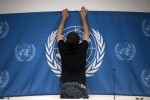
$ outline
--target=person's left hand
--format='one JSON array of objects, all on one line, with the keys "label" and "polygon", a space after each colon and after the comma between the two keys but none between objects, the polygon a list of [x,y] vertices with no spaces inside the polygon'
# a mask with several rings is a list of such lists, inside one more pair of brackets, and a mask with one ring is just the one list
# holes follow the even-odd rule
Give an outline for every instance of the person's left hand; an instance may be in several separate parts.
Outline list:
[{"label": "person's left hand", "polygon": [[68,18],[69,14],[68,9],[64,9],[62,12],[62,20],[64,20],[64,21]]},{"label": "person's left hand", "polygon": [[87,13],[87,9],[83,6],[81,9],[80,13],[81,19],[87,18],[86,17]]}]

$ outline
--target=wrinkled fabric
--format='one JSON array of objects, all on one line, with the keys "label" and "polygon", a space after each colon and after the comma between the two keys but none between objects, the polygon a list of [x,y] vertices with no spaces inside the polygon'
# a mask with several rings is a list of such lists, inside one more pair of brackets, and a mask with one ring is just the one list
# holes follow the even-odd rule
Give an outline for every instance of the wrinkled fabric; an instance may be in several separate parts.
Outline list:
[{"label": "wrinkled fabric", "polygon": [[[85,69],[86,79],[86,90],[88,94],[107,95],[114,95],[114,91],[116,95],[143,96],[150,96],[150,28],[150,13],[136,12],[125,12],[103,11],[88,11],[87,17],[87,21],[89,26],[90,37],[89,46],[87,53],[87,57]],[[24,13],[4,14],[0,14],[0,97],[24,96],[43,95],[60,95],[60,81],[58,76],[61,76],[62,69],[61,60],[60,54],[58,50],[58,44],[56,36],[57,29],[62,17],[62,11],[57,11],[55,12],[44,12]],[[73,31],[78,33],[80,37],[81,42],[84,31],[82,25],[80,16],[78,11],[70,11],[69,16],[63,30],[63,38],[65,42],[68,34],[68,33]],[[78,81],[71,81],[74,82],[80,82]]]}]

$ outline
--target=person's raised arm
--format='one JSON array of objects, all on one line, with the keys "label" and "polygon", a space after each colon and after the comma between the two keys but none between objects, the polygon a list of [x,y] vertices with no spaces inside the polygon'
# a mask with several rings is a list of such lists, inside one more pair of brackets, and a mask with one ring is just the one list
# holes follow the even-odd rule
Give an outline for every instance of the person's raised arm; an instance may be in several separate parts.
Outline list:
[{"label": "person's raised arm", "polygon": [[64,9],[62,12],[62,19],[58,28],[57,33],[57,41],[62,40],[63,40],[62,32],[64,28],[64,23],[65,25],[66,20],[68,17],[69,16],[68,9]]},{"label": "person's raised arm", "polygon": [[88,25],[86,19],[87,11],[85,7],[82,7],[80,13],[81,18],[84,31],[83,40],[87,40],[85,41],[89,42],[89,32]]}]

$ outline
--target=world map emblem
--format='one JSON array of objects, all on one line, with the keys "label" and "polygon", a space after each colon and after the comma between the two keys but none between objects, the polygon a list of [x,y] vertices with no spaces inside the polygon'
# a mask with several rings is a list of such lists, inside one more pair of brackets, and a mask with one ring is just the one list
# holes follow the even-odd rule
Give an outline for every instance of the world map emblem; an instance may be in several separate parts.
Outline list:
[{"label": "world map emblem", "polygon": [[141,74],[141,78],[143,83],[146,87],[150,87],[150,69],[144,69]]},{"label": "world map emblem", "polygon": [[8,25],[7,21],[0,21],[0,39],[5,37],[8,33],[9,29],[9,25]]},{"label": "world map emblem", "polygon": [[36,49],[34,45],[32,44],[27,43],[23,43],[18,45],[15,47],[15,55],[17,59],[18,60],[22,62],[26,61],[30,61],[34,58],[36,51]]},{"label": "world map emblem", "polygon": [[[103,59],[105,52],[105,43],[104,43],[102,35],[96,30],[92,29],[91,28],[89,43],[89,47],[87,52],[86,65],[86,76],[88,77],[93,76],[96,71],[98,70],[101,65],[103,61]],[[56,76],[60,77],[61,71],[61,59],[58,49],[56,37],[57,33],[57,31],[53,31],[49,36],[47,41],[45,45],[46,51],[46,55],[48,64],[53,72],[57,75]],[[84,33],[83,30],[84,29],[80,26],[72,26],[65,28],[63,31],[63,38],[65,42],[66,40],[66,36],[67,38],[68,33],[73,31],[79,34],[80,39],[80,43],[82,41],[82,37]]]},{"label": "world map emblem", "polygon": [[136,48],[135,48],[134,44],[127,42],[123,42],[121,43],[117,43],[115,47],[115,53],[118,59],[121,60],[132,60],[134,57],[136,52]]},{"label": "world map emblem", "polygon": [[0,70],[0,88],[4,88],[8,83],[9,79],[9,73],[6,71]]},{"label": "world map emblem", "polygon": [[150,19],[147,19],[143,20],[142,24],[142,28],[143,32],[146,36],[150,36]]}]

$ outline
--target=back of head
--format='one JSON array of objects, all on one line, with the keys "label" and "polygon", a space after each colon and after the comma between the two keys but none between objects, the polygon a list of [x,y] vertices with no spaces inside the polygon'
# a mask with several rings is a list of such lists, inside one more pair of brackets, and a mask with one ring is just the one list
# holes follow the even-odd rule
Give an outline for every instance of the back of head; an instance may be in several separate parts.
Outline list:
[{"label": "back of head", "polygon": [[71,49],[77,49],[79,45],[79,38],[78,34],[74,32],[70,32],[67,37],[67,46]]}]

